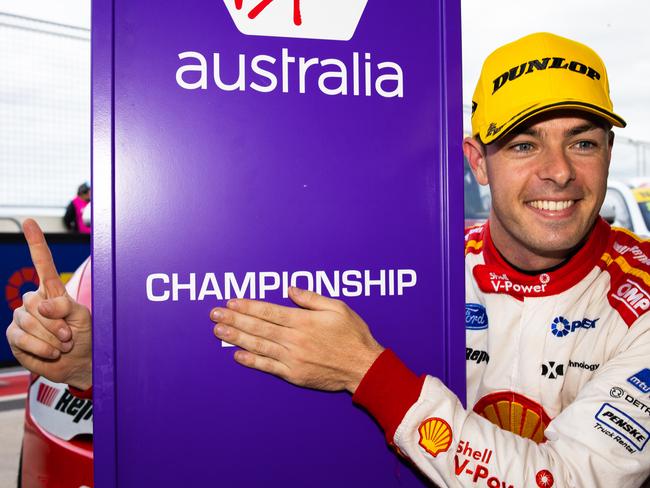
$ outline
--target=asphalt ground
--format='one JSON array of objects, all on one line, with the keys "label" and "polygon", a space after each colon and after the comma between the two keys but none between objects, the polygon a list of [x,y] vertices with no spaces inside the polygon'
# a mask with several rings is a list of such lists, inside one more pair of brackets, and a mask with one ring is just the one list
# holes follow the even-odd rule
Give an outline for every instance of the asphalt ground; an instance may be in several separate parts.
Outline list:
[{"label": "asphalt ground", "polygon": [[24,408],[0,412],[0,488],[16,488],[20,451],[23,433]]},{"label": "asphalt ground", "polygon": [[21,443],[23,435],[24,410],[28,378],[27,373],[21,368],[1,368],[0,373],[0,488],[16,488]]}]

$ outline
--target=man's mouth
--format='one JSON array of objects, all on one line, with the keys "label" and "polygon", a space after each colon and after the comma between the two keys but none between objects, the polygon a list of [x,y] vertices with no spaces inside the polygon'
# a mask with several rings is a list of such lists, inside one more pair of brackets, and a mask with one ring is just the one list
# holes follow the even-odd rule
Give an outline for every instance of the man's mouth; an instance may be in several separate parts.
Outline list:
[{"label": "man's mouth", "polygon": [[575,204],[576,200],[552,201],[554,200],[536,200],[532,201],[526,202],[526,204],[532,207],[540,210],[555,211],[561,211],[567,209]]}]

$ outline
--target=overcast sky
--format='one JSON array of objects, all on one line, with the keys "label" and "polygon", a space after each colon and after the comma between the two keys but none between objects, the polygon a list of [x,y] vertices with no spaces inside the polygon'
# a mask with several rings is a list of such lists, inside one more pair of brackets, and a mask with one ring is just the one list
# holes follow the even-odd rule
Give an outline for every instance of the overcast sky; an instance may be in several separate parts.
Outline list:
[{"label": "overcast sky", "polygon": [[614,110],[628,122],[627,128],[617,130],[620,135],[635,139],[650,140],[650,29],[649,23],[650,3],[634,0],[548,0],[544,2],[527,0],[462,0],[463,24],[463,53],[464,103],[469,104],[484,58],[499,46],[533,32],[546,31],[574,39],[590,46],[603,58],[607,67]]},{"label": "overcast sky", "polygon": [[[635,139],[650,140],[650,28],[648,24],[650,4],[636,0],[547,0],[543,2],[536,0],[462,0],[463,22],[463,55],[464,103],[469,104],[483,59],[493,50],[501,45],[533,32],[548,31],[586,43],[599,53],[607,65],[615,111],[629,122],[625,130],[619,130],[620,135]],[[10,12],[83,27],[90,27],[90,0],[0,0],[0,11]]]},{"label": "overcast sky", "polygon": [[79,27],[90,28],[90,20],[91,0],[0,0],[0,11],[2,12],[25,16]]}]

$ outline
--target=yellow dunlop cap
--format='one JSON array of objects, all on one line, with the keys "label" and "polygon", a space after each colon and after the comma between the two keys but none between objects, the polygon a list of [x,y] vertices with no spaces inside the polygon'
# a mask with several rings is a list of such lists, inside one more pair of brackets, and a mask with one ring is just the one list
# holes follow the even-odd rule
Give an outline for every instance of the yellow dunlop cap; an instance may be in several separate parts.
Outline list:
[{"label": "yellow dunlop cap", "polygon": [[473,96],[472,119],[472,131],[484,144],[488,144],[508,133],[515,127],[536,114],[560,108],[570,108],[589,112],[605,119],[615,126],[625,127],[625,121],[613,112],[613,105],[610,98],[606,69],[602,60],[592,49],[580,43],[549,33],[535,33],[501,47],[488,56],[483,65],[480,77]]}]

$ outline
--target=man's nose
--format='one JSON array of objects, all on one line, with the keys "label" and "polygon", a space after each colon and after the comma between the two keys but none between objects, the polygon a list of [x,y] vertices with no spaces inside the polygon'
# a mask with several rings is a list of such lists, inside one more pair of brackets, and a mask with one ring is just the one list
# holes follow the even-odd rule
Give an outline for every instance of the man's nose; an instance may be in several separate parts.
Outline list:
[{"label": "man's nose", "polygon": [[543,180],[548,180],[553,182],[560,187],[564,187],[576,178],[574,167],[569,157],[561,147],[548,150],[538,172],[538,176]]}]

